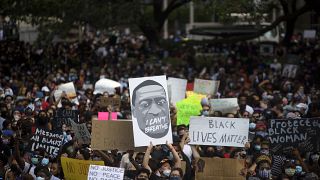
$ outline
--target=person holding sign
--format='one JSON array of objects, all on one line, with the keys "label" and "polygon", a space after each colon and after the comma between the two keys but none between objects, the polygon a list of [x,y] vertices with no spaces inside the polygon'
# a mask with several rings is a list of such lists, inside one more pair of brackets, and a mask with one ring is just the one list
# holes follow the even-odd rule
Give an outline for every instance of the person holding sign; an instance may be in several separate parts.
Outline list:
[{"label": "person holding sign", "polygon": [[149,165],[149,160],[151,152],[153,149],[153,145],[151,141],[150,144],[146,150],[143,162],[143,167],[149,170],[151,173],[150,179],[155,180],[167,179],[170,175],[171,174],[171,170],[173,167],[176,168],[181,168],[181,161],[179,156],[177,152],[172,145],[167,142],[167,146],[172,154],[173,154],[174,159],[174,163],[173,163],[168,159],[163,159],[159,162],[156,170],[154,171],[153,172]]}]

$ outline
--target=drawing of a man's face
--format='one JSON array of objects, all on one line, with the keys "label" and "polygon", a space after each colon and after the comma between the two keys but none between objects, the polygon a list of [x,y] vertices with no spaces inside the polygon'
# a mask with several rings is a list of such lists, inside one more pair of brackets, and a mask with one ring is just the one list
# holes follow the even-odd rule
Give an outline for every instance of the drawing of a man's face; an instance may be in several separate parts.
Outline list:
[{"label": "drawing of a man's face", "polygon": [[144,133],[150,137],[155,138],[160,138],[165,136],[168,132],[170,124],[168,102],[167,102],[165,89],[158,83],[154,81],[148,80],[142,83],[135,88],[133,92],[132,103],[133,107],[132,111],[134,116],[137,120],[139,127]]}]

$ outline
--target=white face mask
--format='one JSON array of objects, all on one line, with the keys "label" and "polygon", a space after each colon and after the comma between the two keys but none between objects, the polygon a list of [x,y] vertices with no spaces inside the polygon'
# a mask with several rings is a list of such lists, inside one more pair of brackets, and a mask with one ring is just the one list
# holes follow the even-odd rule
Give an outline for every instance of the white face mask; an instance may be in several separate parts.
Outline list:
[{"label": "white face mask", "polygon": [[171,170],[169,169],[167,169],[163,171],[163,175],[167,177],[169,177],[171,172]]},{"label": "white face mask", "polygon": [[40,177],[36,177],[36,180],[45,180],[45,178],[38,176]]},{"label": "white face mask", "polygon": [[19,115],[14,115],[14,120],[17,121],[21,119],[21,116]]},{"label": "white face mask", "polygon": [[318,161],[320,156],[317,154],[313,154],[315,155],[311,155],[311,158],[313,162],[317,162]]}]

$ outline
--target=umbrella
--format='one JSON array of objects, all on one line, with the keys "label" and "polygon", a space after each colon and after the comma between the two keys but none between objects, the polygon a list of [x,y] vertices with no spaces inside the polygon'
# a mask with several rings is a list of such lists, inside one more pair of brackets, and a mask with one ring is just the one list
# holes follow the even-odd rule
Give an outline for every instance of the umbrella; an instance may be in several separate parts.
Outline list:
[{"label": "umbrella", "polygon": [[93,93],[94,95],[99,94],[104,94],[102,93],[106,92],[110,94],[114,94],[115,92],[115,88],[120,87],[120,83],[109,79],[102,79],[98,80],[95,84],[95,88]]}]

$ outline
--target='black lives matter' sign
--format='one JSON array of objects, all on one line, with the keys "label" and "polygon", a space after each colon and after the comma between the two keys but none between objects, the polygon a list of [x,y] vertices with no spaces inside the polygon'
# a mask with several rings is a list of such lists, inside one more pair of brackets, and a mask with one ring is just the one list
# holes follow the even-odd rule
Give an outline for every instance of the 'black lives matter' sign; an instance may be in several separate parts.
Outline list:
[{"label": "'black lives matter' sign", "polygon": [[30,142],[28,148],[32,152],[40,148],[41,148],[45,149],[48,154],[54,157],[55,157],[58,155],[60,147],[62,146],[63,136],[63,134],[61,133],[52,132],[50,131],[38,128],[36,128],[35,134],[31,137]]},{"label": "'black lives matter' sign", "polygon": [[65,124],[71,127],[71,120],[77,123],[79,118],[79,111],[75,110],[67,110],[62,108],[58,108],[54,115],[54,118],[52,123],[54,128],[55,129],[61,129],[62,125]]},{"label": "'black lives matter' sign", "polygon": [[274,119],[269,121],[268,128],[269,138],[271,145],[271,151],[274,153],[284,153],[291,152],[293,148],[297,148],[301,151],[313,151],[318,149],[319,140],[320,139],[316,137],[320,135],[320,118],[304,118],[302,119],[280,119],[276,120]]},{"label": "'black lives matter' sign", "polygon": [[231,118],[209,117],[190,117],[190,126],[189,130],[190,140],[190,144],[199,145],[229,146],[234,147],[244,147],[246,142],[248,141],[249,123],[249,119],[237,118]]}]

